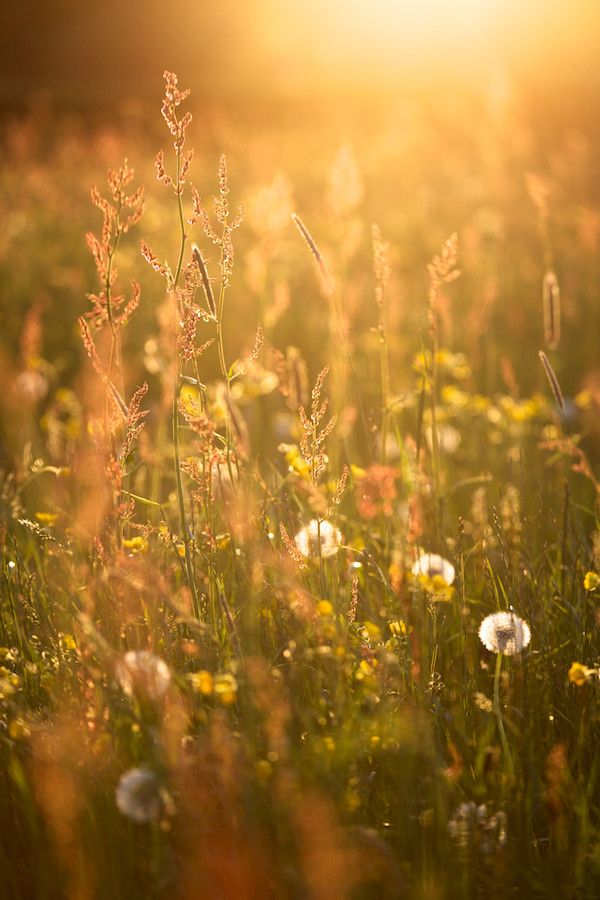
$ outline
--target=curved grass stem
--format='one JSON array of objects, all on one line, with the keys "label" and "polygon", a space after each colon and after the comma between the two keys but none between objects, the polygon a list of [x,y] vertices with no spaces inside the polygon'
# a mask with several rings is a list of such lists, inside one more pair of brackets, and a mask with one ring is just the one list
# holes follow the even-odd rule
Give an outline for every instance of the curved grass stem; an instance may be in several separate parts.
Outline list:
[{"label": "curved grass stem", "polygon": [[512,780],[514,776],[514,766],[507,739],[501,710],[499,693],[500,677],[503,656],[502,652],[497,654],[494,681],[494,711],[496,716],[499,734],[503,752],[505,756],[508,773]]}]

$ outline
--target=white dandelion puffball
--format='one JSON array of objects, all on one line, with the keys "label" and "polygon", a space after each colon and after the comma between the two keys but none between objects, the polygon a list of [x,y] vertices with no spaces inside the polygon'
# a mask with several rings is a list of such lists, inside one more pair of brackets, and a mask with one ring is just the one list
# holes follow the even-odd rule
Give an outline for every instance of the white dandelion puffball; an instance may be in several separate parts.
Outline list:
[{"label": "white dandelion puffball", "polygon": [[123,691],[129,696],[140,694],[155,700],[162,698],[168,689],[171,679],[171,673],[165,662],[157,656],[147,651],[129,651],[116,665],[116,676]]},{"label": "white dandelion puffball", "polygon": [[411,568],[412,574],[416,576],[423,575],[433,578],[435,576],[441,576],[449,587],[455,581],[455,568],[449,561],[437,554],[423,553]]},{"label": "white dandelion puffball", "polygon": [[[461,435],[459,431],[451,425],[442,423],[437,426],[437,436],[439,448],[442,452],[452,455],[457,451],[461,441]],[[433,449],[434,440],[432,427],[426,430],[426,436],[429,447]]]},{"label": "white dandelion puffball", "polygon": [[122,774],[118,783],[115,794],[117,806],[121,813],[137,823],[144,823],[155,821],[160,818],[164,806],[158,779],[155,773],[151,769],[139,767],[131,769]]},{"label": "white dandelion puffball", "polygon": [[529,644],[531,637],[531,632],[527,623],[512,612],[499,612],[488,616],[482,621],[479,630],[479,636],[482,642],[488,650],[510,656],[519,653]]},{"label": "white dandelion puffball", "polygon": [[342,539],[342,533],[327,520],[320,521],[320,527],[318,520],[313,519],[295,535],[295,542],[298,550],[306,558],[317,557],[319,553],[319,538],[320,540],[321,554],[324,558],[333,556],[338,552]]},{"label": "white dandelion puffball", "polygon": [[217,499],[226,499],[231,496],[239,477],[238,469],[232,461],[229,466],[226,460],[212,463],[210,472],[211,478],[211,485],[214,497]]}]

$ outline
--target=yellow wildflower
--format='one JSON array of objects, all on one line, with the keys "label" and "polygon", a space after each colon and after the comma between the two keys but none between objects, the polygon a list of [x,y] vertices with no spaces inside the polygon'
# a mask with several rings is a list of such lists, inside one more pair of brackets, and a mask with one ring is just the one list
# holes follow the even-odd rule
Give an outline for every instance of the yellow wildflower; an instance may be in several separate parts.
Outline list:
[{"label": "yellow wildflower", "polygon": [[30,730],[26,722],[22,718],[18,717],[10,722],[8,729],[8,735],[12,740],[17,741],[24,739],[30,736]]},{"label": "yellow wildflower", "polygon": [[317,611],[320,616],[325,617],[332,616],[334,612],[334,608],[330,601],[322,600],[317,603]]},{"label": "yellow wildflower", "polygon": [[131,555],[135,555],[146,552],[148,548],[148,543],[145,537],[138,535],[131,538],[122,540],[124,549],[129,550]]},{"label": "yellow wildflower", "polygon": [[237,681],[234,675],[230,673],[223,673],[216,676],[214,680],[214,693],[218,700],[224,705],[230,705],[236,702],[238,687]]},{"label": "yellow wildflower", "polygon": [[584,577],[583,583],[585,590],[592,592],[598,590],[600,587],[600,575],[592,571],[588,571]]},{"label": "yellow wildflower", "polygon": [[205,696],[212,694],[214,686],[214,680],[212,674],[206,670],[201,670],[197,672],[190,673],[188,677],[194,691],[195,691]]},{"label": "yellow wildflower", "polygon": [[360,632],[361,636],[365,639],[380,642],[382,639],[382,633],[380,627],[371,621],[365,621],[361,627]]},{"label": "yellow wildflower", "polygon": [[587,683],[595,672],[595,670],[589,668],[583,664],[578,662],[573,662],[568,672],[568,678],[571,683],[577,686],[582,686]]},{"label": "yellow wildflower", "polygon": [[53,527],[59,517],[57,513],[44,512],[40,511],[35,513],[35,517],[40,524],[50,526],[48,527]]}]

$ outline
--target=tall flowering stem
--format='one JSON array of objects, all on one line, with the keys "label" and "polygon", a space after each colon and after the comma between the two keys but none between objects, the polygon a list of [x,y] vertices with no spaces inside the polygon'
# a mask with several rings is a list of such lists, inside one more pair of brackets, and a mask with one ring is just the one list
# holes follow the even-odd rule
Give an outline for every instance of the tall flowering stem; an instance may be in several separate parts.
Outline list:
[{"label": "tall flowering stem", "polygon": [[[144,187],[140,186],[130,194],[126,192],[134,177],[134,171],[125,159],[121,167],[108,171],[108,197],[103,196],[95,185],[91,190],[92,203],[102,212],[102,225],[99,235],[87,232],[86,241],[95,263],[99,282],[98,293],[89,293],[87,297],[93,307],[78,321],[83,343],[94,368],[106,387],[104,406],[104,436],[108,458],[107,470],[110,474],[114,490],[115,534],[118,545],[122,538],[122,485],[126,458],[139,431],[138,423],[147,414],[140,411],[140,403],[147,389],[147,384],[135,394],[129,405],[124,401],[125,390],[121,351],[121,332],[139,305],[140,289],[138,282],[132,281],[130,298],[116,292],[117,271],[115,259],[122,237],[141,220],[144,203]],[[107,327],[110,333],[109,359],[103,363],[96,349],[93,333]],[[115,414],[124,422],[126,436],[119,451],[114,440],[113,421]],[[112,372],[116,371],[117,388]]]},{"label": "tall flowering stem", "polygon": [[180,521],[183,538],[187,578],[193,601],[195,614],[199,616],[199,603],[196,589],[193,566],[191,541],[187,523],[181,466],[181,457],[179,437],[179,392],[181,377],[181,361],[178,351],[177,333],[182,316],[177,291],[177,287],[181,273],[188,234],[186,230],[182,198],[187,175],[193,156],[193,151],[183,152],[186,131],[192,119],[191,113],[187,112],[180,118],[178,114],[178,107],[189,95],[189,90],[181,91],[178,87],[178,80],[175,74],[165,71],[165,95],[162,105],[162,115],[174,139],[176,168],[174,181],[165,171],[163,152],[159,152],[155,162],[158,179],[168,186],[172,186],[177,199],[180,228],[180,244],[177,265],[169,285],[174,301],[174,314],[175,318],[174,339],[172,417],[172,432],[174,451],[174,463]]},{"label": "tall flowering stem", "polygon": [[[458,261],[458,238],[455,232],[445,242],[439,255],[436,255],[428,265],[429,290],[428,295],[428,312],[432,338],[432,360],[430,394],[431,408],[432,456],[432,469],[435,497],[439,502],[440,494],[440,474],[439,441],[437,422],[437,397],[439,382],[438,360],[440,343],[439,326],[439,311],[445,285],[453,282],[461,275],[457,267]],[[438,511],[441,519],[441,506]],[[441,533],[441,520],[438,524]]]},{"label": "tall flowering stem", "polygon": [[226,362],[223,328],[223,317],[226,293],[233,268],[234,256],[233,233],[241,225],[244,215],[244,208],[240,207],[232,218],[228,197],[229,191],[226,157],[221,155],[219,163],[219,195],[213,199],[215,217],[220,226],[220,235],[213,227],[205,210],[201,208],[197,196],[195,200],[195,206],[207,238],[220,249],[220,266],[221,274],[218,298],[215,304],[209,280],[202,278],[209,308],[215,320],[217,339],[217,347],[220,370],[225,383],[227,403],[226,434],[226,461],[232,485],[234,481],[231,459],[231,388],[232,374]]}]

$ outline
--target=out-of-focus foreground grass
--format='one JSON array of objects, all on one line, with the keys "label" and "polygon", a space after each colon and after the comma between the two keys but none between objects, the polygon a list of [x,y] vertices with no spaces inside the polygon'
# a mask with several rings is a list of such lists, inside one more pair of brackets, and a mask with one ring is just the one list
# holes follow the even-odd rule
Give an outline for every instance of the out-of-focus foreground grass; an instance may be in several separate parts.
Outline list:
[{"label": "out-of-focus foreground grass", "polygon": [[[600,866],[598,767],[598,481],[600,214],[594,189],[599,164],[588,137],[562,132],[549,148],[516,114],[509,97],[497,93],[438,105],[398,103],[343,112],[326,108],[196,110],[180,153],[197,149],[182,193],[184,238],[174,186],[157,181],[153,158],[162,145],[167,174],[177,180],[171,137],[134,106],[94,126],[41,107],[8,123],[3,132],[0,171],[1,568],[0,673],[0,893],[8,897],[360,898],[548,895],[597,897]],[[478,630],[485,615],[512,610],[531,630],[480,642]],[[147,185],[143,215],[125,232],[123,201],[140,184]],[[140,284],[140,305],[122,328],[115,319],[134,281]],[[537,351],[544,349],[563,393],[554,396]],[[125,156],[136,174],[129,185],[123,169],[106,189],[106,169],[118,170]],[[93,184],[118,212],[101,214],[103,201],[89,202]],[[245,220],[228,234],[239,203]]]}]

